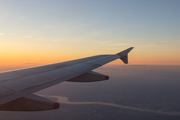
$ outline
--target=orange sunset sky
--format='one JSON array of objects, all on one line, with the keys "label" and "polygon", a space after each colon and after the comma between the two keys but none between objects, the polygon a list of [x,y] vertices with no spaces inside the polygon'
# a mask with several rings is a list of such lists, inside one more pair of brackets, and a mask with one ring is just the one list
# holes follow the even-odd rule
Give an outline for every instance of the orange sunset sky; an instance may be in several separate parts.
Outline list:
[{"label": "orange sunset sky", "polygon": [[[40,0],[38,1],[30,0],[24,1],[20,0],[16,1],[10,0],[5,1],[3,0],[0,3],[0,70],[6,70],[14,68],[20,68],[48,64],[101,54],[114,54],[130,47],[135,47],[129,54],[129,65],[180,65],[180,13],[180,3],[178,0],[170,1],[166,0],[160,1],[103,1],[101,0],[97,1],[91,0],[93,1],[67,1],[63,0],[57,1],[44,1]],[[109,64],[123,64],[122,61],[117,60]]]}]

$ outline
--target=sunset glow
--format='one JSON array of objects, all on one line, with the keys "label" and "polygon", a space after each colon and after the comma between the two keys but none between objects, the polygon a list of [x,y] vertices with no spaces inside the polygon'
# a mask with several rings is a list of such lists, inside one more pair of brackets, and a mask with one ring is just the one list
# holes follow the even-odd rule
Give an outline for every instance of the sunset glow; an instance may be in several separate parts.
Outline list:
[{"label": "sunset glow", "polygon": [[[93,0],[89,1],[66,1],[62,0],[58,1],[53,0],[51,1],[46,1],[38,0],[40,1],[28,0],[24,1],[2,0],[0,4],[0,68],[1,71],[10,69],[27,67],[55,63],[75,59],[102,54],[115,54],[129,47],[134,47],[133,51],[129,54],[129,65],[180,65],[180,23],[179,25],[180,17],[180,1],[177,0],[171,1],[166,0],[162,1],[144,1],[140,0],[136,1],[105,1],[101,0],[97,1]],[[109,64],[123,64],[123,62],[117,60]]]}]

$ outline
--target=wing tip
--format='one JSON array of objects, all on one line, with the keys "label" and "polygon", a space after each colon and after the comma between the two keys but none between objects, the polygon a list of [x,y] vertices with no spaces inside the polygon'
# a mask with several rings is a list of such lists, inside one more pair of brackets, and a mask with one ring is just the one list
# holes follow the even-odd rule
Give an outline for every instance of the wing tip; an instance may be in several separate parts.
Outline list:
[{"label": "wing tip", "polygon": [[126,64],[128,64],[128,53],[135,47],[131,47],[123,51],[116,54],[117,55],[118,55],[121,60]]},{"label": "wing tip", "polygon": [[116,55],[120,55],[118,56],[122,57],[129,53],[134,47],[131,47],[127,49],[116,54]]}]

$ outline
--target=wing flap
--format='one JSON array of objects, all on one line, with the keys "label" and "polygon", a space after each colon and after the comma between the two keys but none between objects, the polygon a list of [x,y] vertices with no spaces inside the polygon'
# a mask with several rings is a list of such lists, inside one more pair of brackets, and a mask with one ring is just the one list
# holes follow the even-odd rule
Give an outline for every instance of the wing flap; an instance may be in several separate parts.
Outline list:
[{"label": "wing flap", "polygon": [[38,111],[47,110],[58,109],[59,107],[59,103],[57,103],[53,101],[51,101],[43,97],[41,97],[37,95],[31,94],[33,95],[26,96],[12,101],[4,104],[2,105],[0,105],[0,110],[7,111]]}]

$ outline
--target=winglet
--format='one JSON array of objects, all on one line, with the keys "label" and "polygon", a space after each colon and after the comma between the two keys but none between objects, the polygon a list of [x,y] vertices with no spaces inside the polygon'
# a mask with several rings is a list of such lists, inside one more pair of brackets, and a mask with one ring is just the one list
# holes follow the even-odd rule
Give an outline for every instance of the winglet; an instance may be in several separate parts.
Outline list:
[{"label": "winglet", "polygon": [[123,51],[116,54],[117,55],[121,56],[119,58],[126,64],[128,64],[128,53],[135,47],[131,47]]}]

